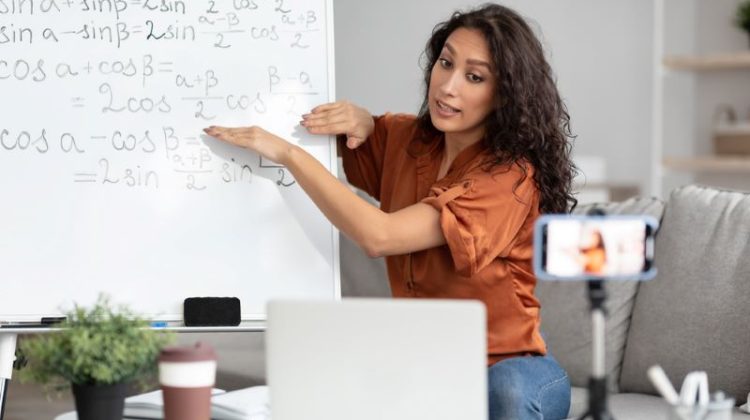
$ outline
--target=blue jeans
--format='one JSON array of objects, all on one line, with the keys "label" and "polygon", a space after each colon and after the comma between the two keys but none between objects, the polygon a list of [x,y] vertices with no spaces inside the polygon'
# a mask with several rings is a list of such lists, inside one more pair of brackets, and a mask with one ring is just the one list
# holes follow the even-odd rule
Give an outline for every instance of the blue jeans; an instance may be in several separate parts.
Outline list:
[{"label": "blue jeans", "polygon": [[491,366],[488,371],[489,399],[489,420],[563,419],[567,417],[570,405],[570,384],[567,374],[551,355],[545,356],[534,356],[516,357],[503,360]]}]

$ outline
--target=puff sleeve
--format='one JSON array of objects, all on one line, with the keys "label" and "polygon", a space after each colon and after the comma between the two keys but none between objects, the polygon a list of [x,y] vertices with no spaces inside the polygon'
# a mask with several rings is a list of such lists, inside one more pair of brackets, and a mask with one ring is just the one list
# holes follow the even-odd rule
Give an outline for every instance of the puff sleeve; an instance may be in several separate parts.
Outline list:
[{"label": "puff sleeve", "polygon": [[509,169],[495,168],[489,171],[477,169],[468,174],[459,182],[443,186],[438,184],[432,187],[429,194],[421,201],[435,207],[440,213],[440,224],[452,256],[456,270],[461,276],[471,276],[484,268],[495,258],[508,256],[514,244],[518,233],[524,224],[533,205],[538,205],[538,192],[530,169],[524,176],[520,169]]}]

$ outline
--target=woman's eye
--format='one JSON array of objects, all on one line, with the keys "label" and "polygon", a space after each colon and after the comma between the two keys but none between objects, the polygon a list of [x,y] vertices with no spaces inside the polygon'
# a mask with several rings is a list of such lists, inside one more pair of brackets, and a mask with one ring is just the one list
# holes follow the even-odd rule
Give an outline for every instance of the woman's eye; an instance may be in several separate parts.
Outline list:
[{"label": "woman's eye", "polygon": [[448,68],[451,66],[451,62],[446,59],[442,58],[440,58],[439,61],[440,65],[444,68]]},{"label": "woman's eye", "polygon": [[484,80],[480,77],[472,73],[468,73],[470,74],[467,74],[467,79],[472,82],[474,83],[478,83]]}]

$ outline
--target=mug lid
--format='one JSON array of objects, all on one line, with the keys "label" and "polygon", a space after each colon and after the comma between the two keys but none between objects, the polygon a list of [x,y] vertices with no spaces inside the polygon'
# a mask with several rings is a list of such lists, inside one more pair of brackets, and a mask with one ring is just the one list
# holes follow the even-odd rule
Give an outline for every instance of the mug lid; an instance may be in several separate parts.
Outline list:
[{"label": "mug lid", "polygon": [[192,346],[169,346],[162,349],[159,358],[159,362],[191,362],[202,361],[217,360],[216,354],[213,348],[210,344],[198,341]]}]

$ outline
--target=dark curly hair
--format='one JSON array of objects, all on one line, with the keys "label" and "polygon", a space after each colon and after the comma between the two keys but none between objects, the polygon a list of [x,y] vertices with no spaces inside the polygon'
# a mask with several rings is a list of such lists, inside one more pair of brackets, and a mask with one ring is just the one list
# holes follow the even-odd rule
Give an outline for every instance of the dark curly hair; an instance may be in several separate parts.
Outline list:
[{"label": "dark curly hair", "polygon": [[541,44],[523,18],[509,8],[494,4],[486,4],[467,12],[455,12],[449,20],[438,24],[434,29],[424,51],[425,62],[424,66],[425,98],[419,111],[418,120],[420,127],[427,133],[438,134],[439,130],[433,126],[429,112],[428,96],[431,73],[449,35],[458,28],[476,29],[485,36],[493,61],[494,75],[497,81],[495,95],[498,106],[487,116],[484,143],[495,155],[494,165],[518,165],[526,176],[525,161],[534,167],[534,180],[540,192],[540,211],[544,213],[562,213],[571,210],[578,204],[572,193],[572,182],[577,170],[571,159],[572,142],[576,137],[571,133],[569,113],[558,92],[551,69],[545,58]]}]

